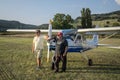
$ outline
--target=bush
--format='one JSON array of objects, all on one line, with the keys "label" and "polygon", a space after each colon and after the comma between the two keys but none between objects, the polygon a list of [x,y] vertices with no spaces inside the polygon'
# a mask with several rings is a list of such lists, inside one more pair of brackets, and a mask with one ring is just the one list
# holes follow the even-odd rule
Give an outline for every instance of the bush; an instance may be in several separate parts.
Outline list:
[{"label": "bush", "polygon": [[114,22],[112,26],[120,26],[120,24],[117,22],[115,22],[115,24]]},{"label": "bush", "polygon": [[120,22],[120,18],[119,17],[117,21]]}]

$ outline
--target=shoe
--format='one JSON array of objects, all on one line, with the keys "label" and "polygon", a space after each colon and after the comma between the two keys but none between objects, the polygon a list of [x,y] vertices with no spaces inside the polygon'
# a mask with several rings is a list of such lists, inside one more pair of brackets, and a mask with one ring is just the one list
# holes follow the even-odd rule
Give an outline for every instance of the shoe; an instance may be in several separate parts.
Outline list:
[{"label": "shoe", "polygon": [[51,70],[54,70],[54,68],[51,68]]},{"label": "shoe", "polygon": [[60,72],[63,73],[61,72],[65,72],[65,70],[61,70]]},{"label": "shoe", "polygon": [[54,70],[54,73],[58,73],[57,69],[55,72]]},{"label": "shoe", "polygon": [[52,70],[56,69],[54,67],[54,63],[52,62],[51,70]]},{"label": "shoe", "polygon": [[51,69],[52,70],[56,69],[52,66]]},{"label": "shoe", "polygon": [[36,70],[40,70],[40,67],[36,67]]}]

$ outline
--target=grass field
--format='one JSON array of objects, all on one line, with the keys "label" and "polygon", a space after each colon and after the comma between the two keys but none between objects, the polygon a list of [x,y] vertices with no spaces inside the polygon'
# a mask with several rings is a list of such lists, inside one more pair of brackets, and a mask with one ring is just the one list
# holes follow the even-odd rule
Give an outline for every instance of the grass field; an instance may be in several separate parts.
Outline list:
[{"label": "grass field", "polygon": [[[93,60],[93,66],[89,66],[88,67],[87,62],[78,52],[77,54],[73,53],[68,53],[68,57],[67,70],[65,73],[59,73],[55,74],[54,72],[50,70],[50,63],[47,63],[46,60],[47,51],[47,47],[45,47],[42,60],[42,67],[41,69],[37,71],[35,68],[36,68],[36,60],[34,54],[32,53],[31,52],[32,38],[28,38],[8,37],[0,37],[0,80],[120,80],[120,50],[116,49],[110,49],[103,47],[99,47],[95,49],[85,52],[86,55]],[[120,39],[110,39],[109,38],[108,43],[120,45]],[[49,55],[52,56],[52,53]]]}]

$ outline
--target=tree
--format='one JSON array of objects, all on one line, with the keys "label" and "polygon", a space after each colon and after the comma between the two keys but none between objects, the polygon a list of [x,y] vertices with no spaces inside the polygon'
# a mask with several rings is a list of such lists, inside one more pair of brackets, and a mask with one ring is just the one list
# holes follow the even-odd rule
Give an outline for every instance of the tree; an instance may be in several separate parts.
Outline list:
[{"label": "tree", "polygon": [[81,12],[81,22],[82,28],[86,28],[86,14],[85,16],[86,11],[85,13],[85,8],[83,8]]},{"label": "tree", "polygon": [[117,21],[120,22],[120,18],[119,17]]},{"label": "tree", "polygon": [[54,29],[66,29],[73,28],[73,26],[69,23],[72,23],[73,20],[70,15],[66,14],[68,15],[58,13],[54,16],[53,20],[52,25]]},{"label": "tree", "polygon": [[110,24],[110,21],[106,21],[106,24]]},{"label": "tree", "polygon": [[67,13],[66,18],[67,23],[72,23],[73,21],[73,20],[69,14],[68,15]]},{"label": "tree", "polygon": [[91,13],[90,9],[88,8],[85,9],[84,7],[81,12],[81,20],[82,28],[92,28],[92,24]]},{"label": "tree", "polygon": [[115,22],[111,25],[114,26],[120,26],[120,24],[117,22]]},{"label": "tree", "polygon": [[86,8],[86,28],[92,28],[92,21],[91,16],[91,12],[89,8]]}]

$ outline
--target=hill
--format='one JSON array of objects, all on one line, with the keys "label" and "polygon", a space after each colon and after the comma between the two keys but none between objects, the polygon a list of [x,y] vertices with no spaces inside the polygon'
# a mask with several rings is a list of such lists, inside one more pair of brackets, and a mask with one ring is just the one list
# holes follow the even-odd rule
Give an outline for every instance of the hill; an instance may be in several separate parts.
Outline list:
[{"label": "hill", "polygon": [[12,21],[4,20],[0,20],[0,31],[3,31],[7,29],[44,29],[48,28],[48,24],[44,24],[37,26],[38,25],[25,24],[18,21]]},{"label": "hill", "polygon": [[[120,25],[120,10],[116,11],[108,13],[96,14],[92,14],[91,16],[93,23],[93,25],[98,25],[103,27],[112,26],[116,26]],[[74,20],[74,26],[80,26],[81,24],[81,17],[80,16],[78,17]]]},{"label": "hill", "polygon": [[114,12],[103,14],[94,14],[92,15],[92,19],[93,21],[97,21],[109,19],[120,19],[120,11],[116,11]]},{"label": "hill", "polygon": [[[119,11],[109,12],[111,13],[98,14],[92,14],[91,16],[93,21],[99,21],[109,19],[120,19],[120,9]],[[75,19],[76,22],[82,19],[81,18],[80,16]]]},{"label": "hill", "polygon": [[2,31],[6,29],[29,29],[27,28],[34,29],[38,27],[35,25],[33,25],[21,23],[18,21],[12,21],[4,20],[0,20],[0,30]]},{"label": "hill", "polygon": [[[113,26],[119,26],[120,24],[120,10],[112,12],[109,13],[95,14],[93,14],[91,16],[93,21],[93,25],[96,25],[104,27]],[[0,20],[0,31],[5,31],[7,29],[47,29],[48,28],[48,24],[44,24],[37,26],[38,25],[34,25],[22,23],[18,21],[12,21],[4,20]],[[75,28],[81,26],[81,17],[80,16],[76,18],[72,24]]]}]

